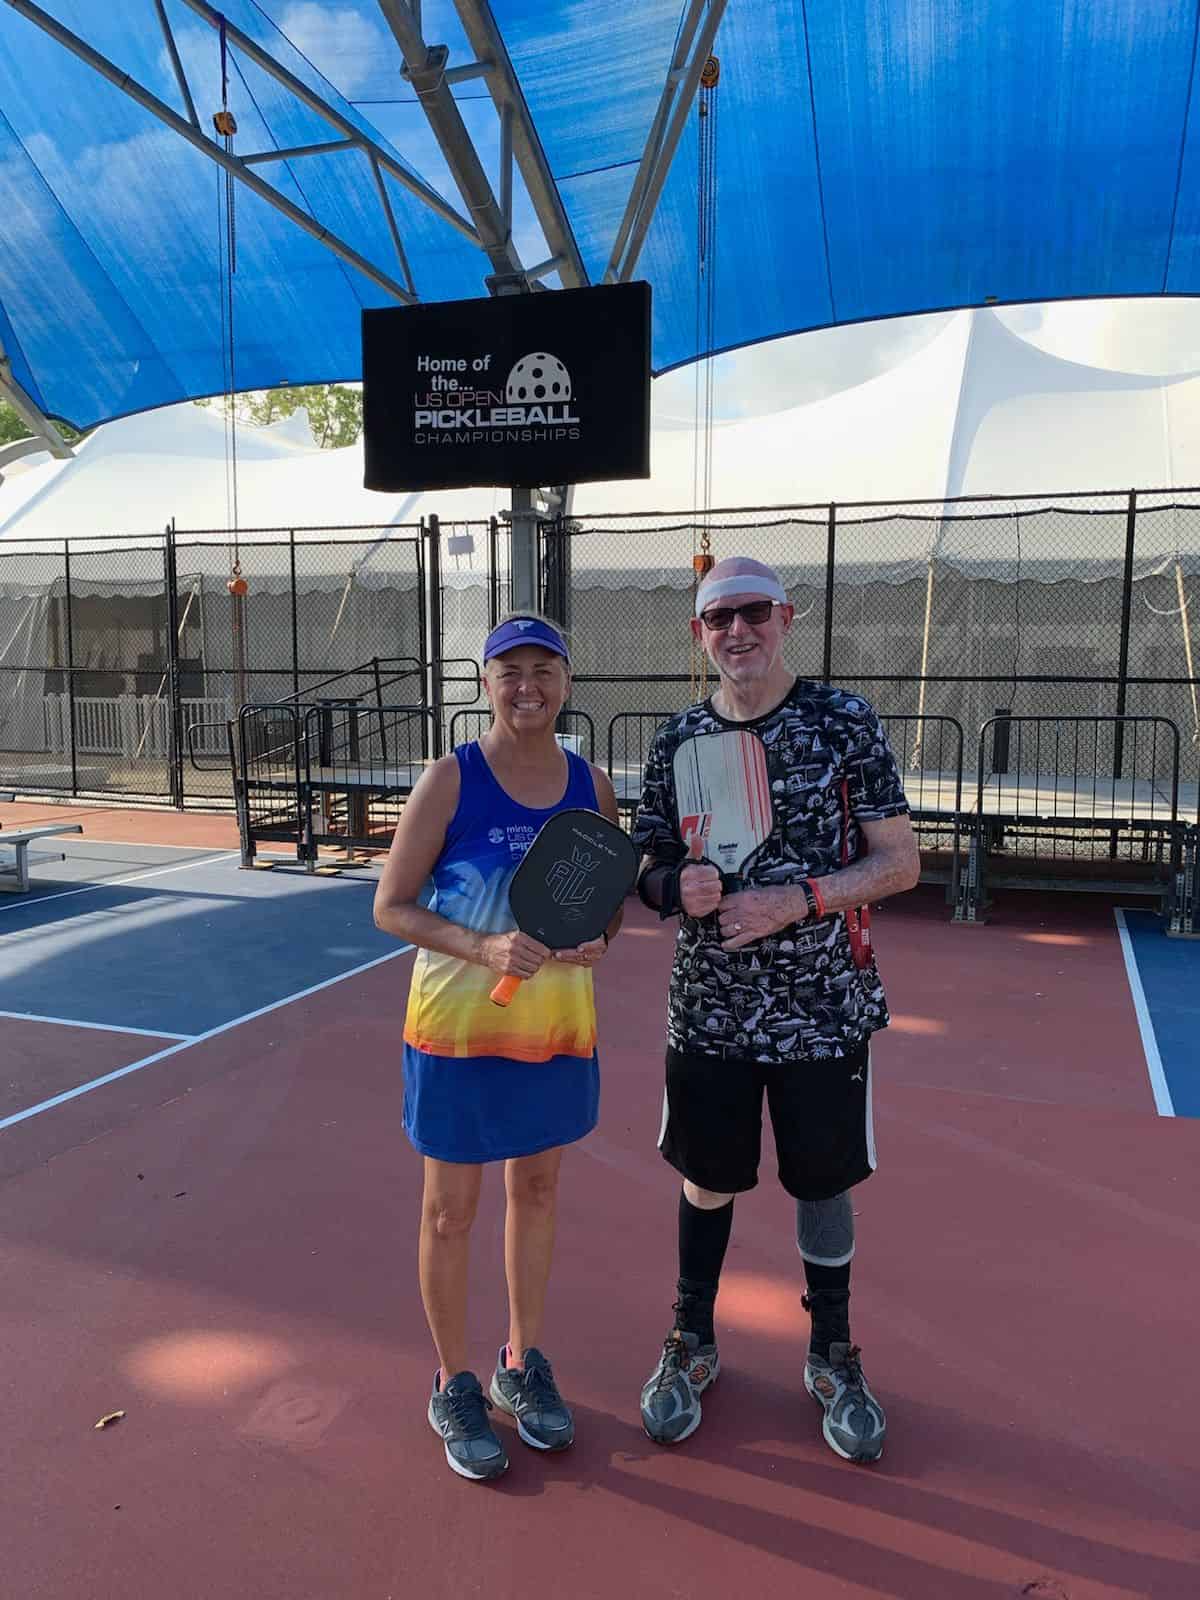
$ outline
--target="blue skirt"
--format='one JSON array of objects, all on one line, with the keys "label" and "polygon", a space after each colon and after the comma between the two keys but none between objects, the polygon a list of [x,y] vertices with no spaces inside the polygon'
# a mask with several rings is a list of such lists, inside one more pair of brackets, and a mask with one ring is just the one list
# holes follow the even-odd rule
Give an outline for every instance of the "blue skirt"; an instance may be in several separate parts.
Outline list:
[{"label": "blue skirt", "polygon": [[446,1162],[478,1164],[531,1155],[581,1139],[596,1126],[599,1107],[599,1070],[597,1053],[588,1058],[560,1055],[536,1064],[497,1056],[460,1058],[431,1055],[405,1044],[403,1049],[404,1089],[403,1115],[405,1131],[419,1153]]}]

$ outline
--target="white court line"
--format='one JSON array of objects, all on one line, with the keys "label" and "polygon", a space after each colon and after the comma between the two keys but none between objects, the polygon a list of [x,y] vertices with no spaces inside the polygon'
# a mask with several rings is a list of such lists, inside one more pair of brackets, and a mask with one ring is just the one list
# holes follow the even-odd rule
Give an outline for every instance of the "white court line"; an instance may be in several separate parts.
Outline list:
[{"label": "white court line", "polygon": [[[223,854],[174,864],[131,876],[106,880],[76,889],[57,892],[53,894],[40,896],[17,897],[12,904],[0,904],[0,912],[35,907],[59,899],[111,888],[186,869],[238,858],[240,852],[234,851]],[[0,834],[0,843],[4,838]]]},{"label": "white court line", "polygon": [[412,949],[412,945],[404,944],[396,950],[208,1030],[109,1073],[0,1120],[0,1131],[58,1106],[233,1029],[394,959]]},{"label": "white court line", "polygon": [[53,1017],[16,1011],[0,1010],[0,1017],[39,1023],[54,1024],[71,1027],[153,1038],[163,1038],[178,1041],[190,1041],[194,1036],[158,1029],[151,1030],[134,1027],[80,1020],[72,1018]]},{"label": "white court line", "polygon": [[[150,842],[142,840],[122,840],[108,839],[86,834],[82,834],[70,837],[73,844],[94,844],[110,847],[154,850],[189,851],[198,854],[205,852],[219,853],[224,848],[216,845],[190,844],[181,844],[166,842]],[[3,832],[0,830],[0,843],[3,843]]]},{"label": "white court line", "polygon": [[1175,1116],[1175,1109],[1165,1075],[1157,1042],[1123,909],[1115,907],[1114,912],[1151,1085],[1157,1111],[1163,1116]]}]

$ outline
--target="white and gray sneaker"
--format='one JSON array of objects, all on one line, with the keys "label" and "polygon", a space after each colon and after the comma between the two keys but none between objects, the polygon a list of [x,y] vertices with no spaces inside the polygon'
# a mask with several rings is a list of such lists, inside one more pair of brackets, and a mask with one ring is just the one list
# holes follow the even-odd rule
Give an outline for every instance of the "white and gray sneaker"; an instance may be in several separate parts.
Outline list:
[{"label": "white and gray sneaker", "polygon": [[701,1419],[700,1395],[717,1380],[721,1367],[716,1343],[701,1345],[696,1334],[675,1329],[667,1336],[657,1365],[642,1390],[640,1405],[644,1429],[652,1440],[661,1444],[675,1444],[689,1437],[699,1426]]},{"label": "white and gray sneaker", "polygon": [[448,1464],[457,1475],[475,1481],[486,1481],[500,1476],[508,1467],[508,1459],[502,1443],[489,1424],[487,1413],[491,1408],[478,1379],[473,1373],[466,1371],[457,1374],[439,1389],[436,1373],[427,1415],[430,1425],[443,1441]]},{"label": "white and gray sneaker", "polygon": [[528,1348],[523,1357],[523,1372],[506,1366],[506,1347],[502,1347],[490,1387],[491,1398],[499,1408],[514,1417],[519,1435],[526,1444],[541,1451],[559,1451],[568,1448],[574,1441],[574,1423],[572,1414],[558,1390],[550,1364],[537,1348]]},{"label": "white and gray sneaker", "polygon": [[886,1433],[886,1419],[883,1409],[868,1386],[860,1364],[860,1347],[842,1342],[832,1342],[828,1361],[809,1352],[804,1372],[806,1391],[824,1408],[823,1435],[830,1448],[844,1459],[862,1463],[874,1462],[881,1457]]}]

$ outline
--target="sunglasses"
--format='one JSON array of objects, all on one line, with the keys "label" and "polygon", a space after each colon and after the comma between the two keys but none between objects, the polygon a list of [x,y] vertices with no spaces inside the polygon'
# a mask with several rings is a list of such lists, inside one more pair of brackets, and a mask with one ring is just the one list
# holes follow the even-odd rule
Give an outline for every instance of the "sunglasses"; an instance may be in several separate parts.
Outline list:
[{"label": "sunglasses", "polygon": [[747,624],[760,625],[768,621],[777,602],[769,600],[760,600],[733,607],[716,606],[701,612],[701,620],[711,633],[725,631],[732,625],[734,618],[740,616]]}]

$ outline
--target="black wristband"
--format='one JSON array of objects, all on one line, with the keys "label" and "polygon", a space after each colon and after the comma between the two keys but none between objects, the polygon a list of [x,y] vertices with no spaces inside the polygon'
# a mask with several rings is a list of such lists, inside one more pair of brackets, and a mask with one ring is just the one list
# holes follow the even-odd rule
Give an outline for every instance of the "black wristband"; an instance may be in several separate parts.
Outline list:
[{"label": "black wristband", "polygon": [[800,885],[806,901],[808,920],[817,919],[822,915],[814,890],[806,880],[801,880]]},{"label": "black wristband", "polygon": [[666,864],[656,864],[644,870],[637,881],[637,892],[643,904],[649,909],[658,913],[662,921],[680,912],[679,895],[679,879],[681,863],[674,866]]}]

